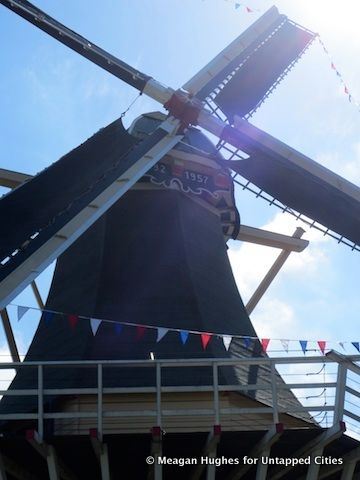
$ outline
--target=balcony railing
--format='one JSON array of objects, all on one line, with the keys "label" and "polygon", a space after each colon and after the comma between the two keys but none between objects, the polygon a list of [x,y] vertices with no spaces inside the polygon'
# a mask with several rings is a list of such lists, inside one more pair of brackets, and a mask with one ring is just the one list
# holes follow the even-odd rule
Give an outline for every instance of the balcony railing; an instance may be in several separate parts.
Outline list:
[{"label": "balcony railing", "polygon": [[[214,426],[220,424],[227,416],[263,414],[269,415],[273,424],[279,423],[279,415],[284,414],[295,415],[307,414],[322,426],[328,427],[341,421],[345,421],[349,435],[360,438],[360,367],[355,363],[360,361],[360,356],[343,356],[331,351],[327,356],[266,358],[198,359],[111,361],[68,361],[0,363],[0,369],[3,374],[8,370],[36,369],[37,388],[0,390],[0,395],[15,397],[35,396],[37,407],[34,412],[26,409],[10,413],[0,413],[0,420],[5,421],[33,420],[37,422],[37,431],[42,437],[44,430],[44,421],[50,419],[93,419],[99,433],[103,432],[104,418],[135,417],[152,417],[154,425],[162,426],[166,417],[199,416],[212,416]],[[95,385],[90,388],[46,388],[43,375],[50,369],[92,369],[96,378]],[[149,369],[154,374],[154,384],[146,387],[107,387],[104,383],[104,373],[109,369]],[[248,385],[224,385],[219,382],[219,369],[226,367],[248,367],[252,365],[267,369],[268,376],[255,384]],[[153,408],[146,410],[136,410],[104,409],[104,399],[108,394],[134,394],[149,393],[153,394]],[[69,395],[80,397],[87,394],[95,397],[96,409],[92,411],[65,411],[47,412],[45,406],[47,396],[61,397]],[[178,378],[176,387],[163,384],[163,370],[173,369],[176,377],[176,369],[190,369],[204,366],[209,369],[211,381],[206,385],[182,385]],[[172,409],[165,408],[163,400],[164,394],[179,392],[209,392],[213,407],[208,404],[204,407]],[[258,402],[251,407],[223,408],[220,400],[221,392],[230,391],[248,394],[254,391],[267,391],[268,405]],[[281,391],[292,391],[299,400],[288,405],[281,401]],[[280,380],[279,370],[284,381]]]}]

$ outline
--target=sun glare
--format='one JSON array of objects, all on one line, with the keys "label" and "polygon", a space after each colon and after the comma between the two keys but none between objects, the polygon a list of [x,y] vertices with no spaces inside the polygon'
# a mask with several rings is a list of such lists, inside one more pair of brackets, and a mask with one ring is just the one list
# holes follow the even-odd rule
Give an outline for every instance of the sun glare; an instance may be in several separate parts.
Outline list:
[{"label": "sun glare", "polygon": [[326,34],[333,33],[338,38],[343,38],[347,40],[350,38],[354,41],[360,41],[358,22],[360,11],[360,2],[357,0],[346,0],[340,1],[330,0],[317,0],[315,1],[305,1],[297,2],[297,9],[306,24],[320,34]]}]

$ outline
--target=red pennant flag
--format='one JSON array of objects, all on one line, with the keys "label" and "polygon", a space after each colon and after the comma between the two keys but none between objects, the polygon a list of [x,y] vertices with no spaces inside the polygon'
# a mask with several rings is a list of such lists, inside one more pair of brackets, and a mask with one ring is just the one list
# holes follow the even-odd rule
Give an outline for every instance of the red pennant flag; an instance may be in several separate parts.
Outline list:
[{"label": "red pennant flag", "polygon": [[331,63],[331,68],[334,70],[336,70],[336,68],[334,64],[335,63]]},{"label": "red pennant flag", "polygon": [[266,353],[266,351],[268,347],[270,341],[271,340],[267,338],[263,338],[262,340],[261,338],[261,343],[263,352]]},{"label": "red pennant flag", "polygon": [[247,7],[246,8],[247,12],[249,13],[253,13],[253,10],[251,8]]},{"label": "red pennant flag", "polygon": [[76,315],[72,314],[68,316],[68,321],[71,328],[73,329],[75,328],[79,318],[78,315]]},{"label": "red pennant flag", "polygon": [[344,90],[345,94],[349,94],[349,92],[347,86],[344,86]]},{"label": "red pennant flag", "polygon": [[319,341],[317,342],[321,352],[324,355],[325,354],[326,342],[327,341]]},{"label": "red pennant flag", "polygon": [[211,335],[206,333],[202,334],[201,335],[201,340],[204,351],[205,350],[211,338]]},{"label": "red pennant flag", "polygon": [[145,333],[146,327],[138,325],[136,328],[136,339],[139,340],[143,337]]}]

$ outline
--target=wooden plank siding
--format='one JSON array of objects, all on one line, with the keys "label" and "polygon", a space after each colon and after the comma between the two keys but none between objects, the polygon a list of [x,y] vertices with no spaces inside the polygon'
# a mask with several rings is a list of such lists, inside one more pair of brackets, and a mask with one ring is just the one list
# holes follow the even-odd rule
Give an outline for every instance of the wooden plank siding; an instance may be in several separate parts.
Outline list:
[{"label": "wooden plank siding", "polygon": [[[156,399],[155,394],[148,393],[138,394],[110,394],[103,397],[103,434],[128,433],[147,433],[156,423]],[[214,424],[213,397],[211,392],[188,392],[184,393],[162,393],[162,429],[167,432],[207,432],[212,430]],[[254,412],[246,415],[242,415],[235,413],[220,415],[220,421],[223,431],[262,430],[269,428],[273,423],[272,414]],[[97,428],[97,418],[80,418],[76,419],[55,419],[55,435],[87,435],[90,428]],[[220,392],[220,409],[237,408],[266,407],[266,405],[233,392]],[[97,397],[93,395],[85,395],[64,401],[61,411],[66,412],[97,412]],[[279,418],[286,428],[295,428],[308,427],[309,423],[293,416],[284,413]],[[184,411],[181,416],[166,413],[170,411]],[[120,416],[106,416],[106,412],[114,412]],[[200,412],[187,415],[186,411],[195,410]]]}]

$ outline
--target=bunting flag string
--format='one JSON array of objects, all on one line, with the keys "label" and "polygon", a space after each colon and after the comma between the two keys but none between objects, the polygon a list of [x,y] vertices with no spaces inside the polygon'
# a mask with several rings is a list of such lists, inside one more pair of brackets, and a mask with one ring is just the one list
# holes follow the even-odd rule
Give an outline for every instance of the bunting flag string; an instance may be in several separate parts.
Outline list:
[{"label": "bunting flag string", "polygon": [[77,315],[72,314],[68,315],[68,321],[71,328],[74,329],[76,326],[78,322],[79,317],[78,316],[78,315]]},{"label": "bunting flag string", "polygon": [[204,351],[205,350],[212,336],[212,335],[207,333],[203,333],[202,335],[201,333],[201,340]]},{"label": "bunting flag string", "polygon": [[270,340],[269,338],[264,338],[262,339],[261,340],[261,344],[263,352],[266,353]]},{"label": "bunting flag string", "polygon": [[26,314],[29,309],[29,307],[23,306],[18,306],[17,309],[17,317],[18,321],[20,321],[22,317]]},{"label": "bunting flag string", "polygon": [[349,102],[354,104],[358,110],[359,112],[360,110],[360,102],[356,101],[352,94],[351,94],[347,85],[342,75],[339,71],[334,62],[329,52],[321,38],[318,35],[318,39],[321,46],[324,52],[327,56],[329,58],[330,64],[331,69],[335,72],[336,76],[338,77],[343,89],[344,94],[347,95]]},{"label": "bunting flag string", "polygon": [[189,333],[188,331],[180,331],[180,335],[182,343],[183,344],[185,344],[186,343],[188,339]]},{"label": "bunting flag string", "polygon": [[123,329],[123,325],[121,323],[117,323],[116,321],[115,326],[115,331],[117,335],[121,334],[121,333]]},{"label": "bunting flag string", "polygon": [[320,350],[323,355],[325,354],[326,342],[327,341],[319,341],[316,343],[318,343]]},{"label": "bunting flag string", "polygon": [[157,342],[161,341],[163,337],[167,334],[168,330],[167,328],[159,327],[157,331],[157,340],[156,340]]},{"label": "bunting flag string", "polygon": [[[20,321],[29,310],[34,310],[42,313],[42,320],[45,324],[50,325],[56,315],[63,317],[66,319],[71,329],[75,330],[80,320],[87,320],[93,335],[96,335],[102,323],[113,324],[117,336],[122,333],[124,326],[135,327],[135,337],[136,341],[141,341],[148,329],[156,331],[156,342],[159,343],[166,336],[168,332],[178,332],[181,344],[186,345],[190,334],[201,336],[200,337],[202,347],[205,351],[210,341],[214,338],[219,339],[223,344],[226,351],[228,351],[231,343],[235,338],[241,340],[245,349],[251,350],[254,342],[259,342],[263,352],[267,353],[270,342],[279,341],[284,352],[289,353],[289,348],[290,342],[298,342],[304,355],[310,351],[317,351],[324,355],[330,343],[334,343],[346,351],[345,344],[351,344],[360,354],[360,342],[356,341],[352,342],[337,341],[313,340],[280,339],[274,338],[259,338],[255,336],[239,335],[224,333],[207,332],[191,330],[184,330],[177,328],[172,328],[161,326],[148,325],[104,319],[93,318],[75,314],[71,314],[21,305],[9,304],[16,308],[18,321]],[[309,341],[315,343],[316,348],[308,348]]]},{"label": "bunting flag string", "polygon": [[136,328],[136,336],[137,340],[138,340],[142,339],[145,333],[146,327],[142,325],[137,325]]},{"label": "bunting flag string", "polygon": [[99,327],[102,321],[95,318],[91,318],[90,321],[90,323],[93,335],[95,336]]},{"label": "bunting flag string", "polygon": [[300,345],[302,350],[304,354],[305,355],[307,347],[307,343],[309,343],[305,340],[299,340]]},{"label": "bunting flag string", "polygon": [[232,337],[228,335],[224,335],[222,338],[224,346],[226,350],[227,351],[228,351],[232,340]]},{"label": "bunting flag string", "polygon": [[249,349],[251,342],[252,338],[251,340],[251,337],[246,336],[245,338],[244,336],[244,345],[246,349]]},{"label": "bunting flag string", "polygon": [[285,352],[288,353],[289,349],[289,340],[283,339],[281,339],[280,342]]},{"label": "bunting flag string", "polygon": [[43,316],[43,319],[46,324],[50,324],[54,316],[54,312],[50,311],[44,311],[42,312]]},{"label": "bunting flag string", "polygon": [[228,3],[230,3],[234,5],[235,10],[243,9],[244,10],[248,13],[250,14],[252,13],[258,12],[262,11],[256,8],[252,7],[251,7],[246,4],[243,3],[236,0],[224,0]]}]

